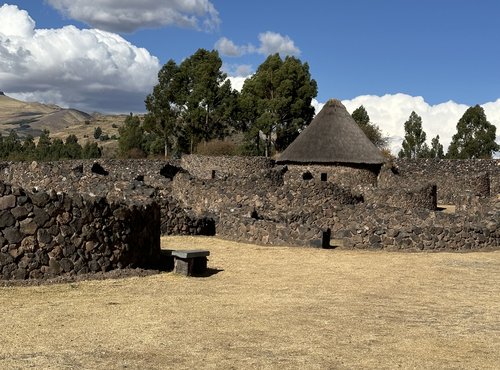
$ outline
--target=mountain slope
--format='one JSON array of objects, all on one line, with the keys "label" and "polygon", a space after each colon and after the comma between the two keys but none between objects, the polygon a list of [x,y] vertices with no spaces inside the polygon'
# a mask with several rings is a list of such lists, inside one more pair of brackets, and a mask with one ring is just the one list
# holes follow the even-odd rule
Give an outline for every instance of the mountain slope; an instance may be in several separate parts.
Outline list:
[{"label": "mountain slope", "polygon": [[60,131],[65,129],[74,125],[79,125],[92,118],[89,114],[73,109],[66,109],[53,105],[49,105],[38,103],[29,103],[14,99],[0,93],[0,133],[4,135],[8,134],[12,129],[16,130],[21,137],[29,134],[33,136],[38,136],[42,130],[47,129],[52,132]]}]

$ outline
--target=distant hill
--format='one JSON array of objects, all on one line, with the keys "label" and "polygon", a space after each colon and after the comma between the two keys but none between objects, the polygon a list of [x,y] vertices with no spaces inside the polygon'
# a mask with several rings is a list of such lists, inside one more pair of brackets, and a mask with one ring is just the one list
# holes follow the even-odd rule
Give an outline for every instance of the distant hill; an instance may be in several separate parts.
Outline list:
[{"label": "distant hill", "polygon": [[0,132],[4,135],[8,134],[12,129],[16,130],[21,137],[30,134],[37,137],[45,128],[52,132],[56,132],[68,127],[81,124],[92,119],[91,115],[84,112],[73,109],[65,109],[55,105],[48,105],[35,102],[31,103],[25,102],[11,98],[2,93],[0,95]]},{"label": "distant hill", "polygon": [[74,109],[65,109],[53,104],[44,104],[36,102],[24,102],[7,96],[0,91],[0,132],[4,137],[8,135],[11,130],[15,130],[21,138],[30,135],[37,138],[41,133],[45,129],[50,131],[50,137],[65,140],[68,136],[72,134],[76,135],[80,143],[83,145],[88,141],[92,142],[96,141],[103,148],[105,156],[112,156],[116,153],[117,147],[117,140],[109,140],[103,141],[94,139],[94,131],[96,127],[100,127],[105,135],[110,138],[118,136],[118,129],[123,123],[127,115],[104,115],[96,113],[91,115],[87,113]]}]

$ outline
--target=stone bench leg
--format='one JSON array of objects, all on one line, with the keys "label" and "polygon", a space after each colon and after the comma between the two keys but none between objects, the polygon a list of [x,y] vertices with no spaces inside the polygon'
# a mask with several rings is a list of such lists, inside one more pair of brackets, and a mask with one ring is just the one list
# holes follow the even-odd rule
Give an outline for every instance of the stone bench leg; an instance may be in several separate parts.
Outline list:
[{"label": "stone bench leg", "polygon": [[185,258],[175,257],[174,268],[174,272],[185,276],[200,275],[206,272],[207,268],[207,263],[208,259],[205,257],[201,257]]}]

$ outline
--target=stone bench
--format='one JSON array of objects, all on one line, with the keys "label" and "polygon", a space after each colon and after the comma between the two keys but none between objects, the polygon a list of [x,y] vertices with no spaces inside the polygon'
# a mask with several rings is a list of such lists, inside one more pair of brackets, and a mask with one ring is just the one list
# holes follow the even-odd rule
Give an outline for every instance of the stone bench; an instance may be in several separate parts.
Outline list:
[{"label": "stone bench", "polygon": [[205,273],[207,269],[207,258],[211,253],[207,250],[171,250],[171,255],[174,259],[174,273],[181,274],[187,276],[197,275],[201,275]]}]

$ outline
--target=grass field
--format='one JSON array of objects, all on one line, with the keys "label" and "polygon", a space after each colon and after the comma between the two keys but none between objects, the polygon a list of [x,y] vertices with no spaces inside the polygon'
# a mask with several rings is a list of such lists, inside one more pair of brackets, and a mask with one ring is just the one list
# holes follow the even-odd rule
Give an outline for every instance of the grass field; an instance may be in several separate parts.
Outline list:
[{"label": "grass field", "polygon": [[168,273],[144,277],[29,287],[0,288],[0,369],[44,368],[51,369],[188,369],[214,368],[349,369],[363,368],[470,369],[498,369],[500,365],[500,252],[456,254],[446,253],[420,254],[268,247],[233,243],[212,238],[171,237],[161,240],[165,248],[208,248],[211,252],[209,265],[215,273],[206,278],[187,278]]}]

